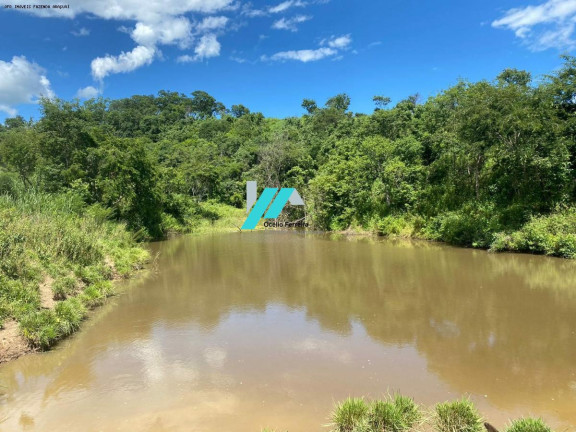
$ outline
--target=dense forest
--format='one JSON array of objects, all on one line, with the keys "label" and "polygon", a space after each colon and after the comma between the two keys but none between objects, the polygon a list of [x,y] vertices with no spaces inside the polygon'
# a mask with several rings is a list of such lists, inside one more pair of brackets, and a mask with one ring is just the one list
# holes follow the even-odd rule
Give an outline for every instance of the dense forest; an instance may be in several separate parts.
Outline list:
[{"label": "dense forest", "polygon": [[14,198],[30,193],[73,196],[92,212],[124,223],[142,238],[160,238],[171,232],[189,232],[200,218],[218,219],[218,213],[203,204],[214,203],[242,208],[246,180],[257,180],[259,187],[297,187],[306,202],[306,217],[314,230],[360,230],[433,239],[468,246],[527,251],[569,257],[576,256],[576,58],[565,56],[562,68],[535,81],[528,72],[507,68],[492,81],[462,82],[423,102],[416,94],[391,106],[388,96],[374,96],[375,110],[370,115],[349,112],[350,98],[344,93],[332,97],[323,105],[307,98],[302,101],[303,116],[283,119],[268,118],[239,104],[228,108],[204,91],[195,91],[189,96],[177,92],[161,91],[155,96],[134,96],[120,100],[93,99],[85,102],[42,99],[39,121],[27,121],[21,117],[9,118],[0,127],[0,194]]}]

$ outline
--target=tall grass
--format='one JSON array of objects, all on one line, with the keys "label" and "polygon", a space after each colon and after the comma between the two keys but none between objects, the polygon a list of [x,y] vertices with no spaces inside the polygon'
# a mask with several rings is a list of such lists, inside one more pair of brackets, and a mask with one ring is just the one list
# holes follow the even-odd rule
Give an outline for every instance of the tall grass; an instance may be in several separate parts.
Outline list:
[{"label": "tall grass", "polygon": [[462,399],[457,401],[441,403],[436,406],[435,410],[434,423],[436,431],[441,432],[481,432],[483,428],[481,417],[472,402],[467,399]]},{"label": "tall grass", "polygon": [[350,398],[336,405],[331,418],[334,432],[401,432],[410,430],[415,427],[421,418],[421,414],[419,408],[411,398],[405,397],[400,395],[396,395],[385,400],[376,400],[369,403],[360,398]]},{"label": "tall grass", "polygon": [[552,432],[551,428],[547,425],[540,419],[527,418],[523,418],[511,422],[510,426],[506,430],[506,432]]},{"label": "tall grass", "polygon": [[361,398],[347,398],[344,402],[337,404],[332,414],[331,418],[334,429],[335,432],[358,432],[365,425],[369,408],[366,402]]},{"label": "tall grass", "polygon": [[[148,258],[147,252],[138,245],[133,234],[129,233],[124,225],[108,221],[103,215],[107,211],[99,206],[86,206],[79,197],[71,193],[55,195],[41,192],[16,190],[9,194],[0,195],[0,325],[8,319],[19,321],[21,333],[32,346],[47,348],[58,340],[77,330],[88,309],[101,303],[113,291],[109,280],[117,276],[126,276]],[[42,304],[41,284],[45,295],[49,294],[56,303],[49,308]]]}]

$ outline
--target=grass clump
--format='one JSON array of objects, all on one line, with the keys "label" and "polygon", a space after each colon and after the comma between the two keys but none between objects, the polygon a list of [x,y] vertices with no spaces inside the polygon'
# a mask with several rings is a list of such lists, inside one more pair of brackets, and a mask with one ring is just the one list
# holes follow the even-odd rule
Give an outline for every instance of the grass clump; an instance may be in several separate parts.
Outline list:
[{"label": "grass clump", "polygon": [[403,418],[404,424],[407,425],[405,429],[409,429],[413,427],[421,420],[422,416],[420,409],[413,399],[409,397],[398,394],[396,394],[393,400],[394,406],[398,409],[401,414]]},{"label": "grass clump", "polygon": [[103,281],[94,284],[86,288],[82,293],[80,297],[84,304],[91,308],[98,306],[103,304],[106,298],[113,294],[113,288],[112,284],[108,281]]},{"label": "grass clump", "polygon": [[30,342],[35,346],[42,348],[48,348],[56,341],[75,332],[79,327],[86,314],[86,307],[80,299],[76,298],[73,298],[57,303],[54,309],[44,309],[31,312],[20,320],[20,326],[22,333],[26,338]]},{"label": "grass clump", "polygon": [[52,286],[52,290],[54,294],[54,300],[64,300],[69,296],[73,295],[76,289],[77,281],[73,276],[66,276],[57,279]]},{"label": "grass clump", "polygon": [[434,423],[436,431],[441,432],[479,432],[483,431],[483,427],[480,415],[470,400],[466,399],[462,399],[457,401],[441,403],[436,405],[435,412]]},{"label": "grass clump", "polygon": [[361,398],[348,398],[343,402],[336,405],[331,417],[334,432],[359,432],[363,430],[366,424],[367,416],[369,409],[368,404]]},{"label": "grass clump", "polygon": [[552,432],[551,428],[547,425],[540,419],[528,418],[523,418],[511,422],[510,426],[507,428],[506,432]]},{"label": "grass clump", "polygon": [[349,398],[336,406],[332,414],[332,424],[335,432],[400,432],[407,431],[413,428],[421,418],[421,414],[418,407],[411,398],[399,395],[396,395],[385,400],[378,400],[367,403],[362,398]]},{"label": "grass clump", "polygon": [[419,409],[412,399],[401,395],[396,395],[388,401],[374,401],[370,406],[368,414],[368,423],[371,431],[386,432],[400,432],[412,429],[421,417]]},{"label": "grass clump", "polygon": [[405,425],[403,421],[403,417],[401,412],[392,402],[386,401],[376,401],[371,404],[368,416],[368,423],[372,431],[384,431],[397,432],[405,430]]}]

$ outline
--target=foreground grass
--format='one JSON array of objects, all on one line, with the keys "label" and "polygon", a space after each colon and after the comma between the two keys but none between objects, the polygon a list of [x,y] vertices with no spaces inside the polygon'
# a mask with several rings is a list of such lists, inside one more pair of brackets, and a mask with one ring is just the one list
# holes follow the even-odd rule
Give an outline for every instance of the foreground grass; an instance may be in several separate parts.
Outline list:
[{"label": "foreground grass", "polygon": [[440,432],[481,432],[483,428],[481,417],[472,403],[468,399],[457,400],[459,401],[441,403],[437,405],[435,409],[434,422],[435,429]]},{"label": "foreground grass", "polygon": [[0,328],[13,319],[17,323],[20,333],[31,347],[45,349],[78,329],[88,310],[102,303],[106,297],[113,293],[112,279],[128,276],[148,259],[148,252],[139,246],[134,235],[128,232],[125,225],[107,221],[108,211],[100,206],[87,207],[77,196],[28,192],[16,196],[0,195]]},{"label": "foreground grass", "polygon": [[[362,398],[349,398],[342,402],[336,404],[330,418],[330,432],[402,432],[415,431],[456,432],[480,432],[486,429],[487,432],[498,432],[491,424],[484,423],[473,403],[467,399],[440,403],[428,410],[418,405],[410,398],[398,394],[381,400],[367,401]],[[509,423],[503,432],[553,432],[541,419],[528,418],[522,418]],[[274,429],[264,429],[260,432],[274,432]]]}]

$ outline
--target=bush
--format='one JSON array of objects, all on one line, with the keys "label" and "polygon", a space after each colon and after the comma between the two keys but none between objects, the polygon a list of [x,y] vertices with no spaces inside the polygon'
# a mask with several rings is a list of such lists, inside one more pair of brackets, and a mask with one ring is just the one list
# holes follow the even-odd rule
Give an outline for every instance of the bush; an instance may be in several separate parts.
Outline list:
[{"label": "bush", "polygon": [[500,226],[497,215],[492,205],[469,205],[457,211],[448,212],[436,217],[430,222],[426,228],[427,236],[432,239],[444,241],[453,244],[462,246],[485,247],[489,247],[493,241],[494,233],[500,230]]},{"label": "bush", "polygon": [[545,216],[533,217],[529,222],[520,229],[511,233],[500,233],[496,235],[491,247],[494,251],[501,251],[506,250],[535,253],[568,258],[576,258],[576,208],[570,208]]},{"label": "bush", "polygon": [[0,194],[7,194],[11,195],[15,193],[17,188],[16,186],[17,182],[17,175],[13,173],[8,173],[0,170]]},{"label": "bush", "polygon": [[463,399],[458,401],[441,403],[436,406],[435,411],[434,423],[436,431],[441,432],[482,432],[483,428],[481,418],[471,401]]},{"label": "bush", "polygon": [[389,236],[392,235],[409,237],[413,235],[417,230],[415,218],[405,215],[390,215],[380,219],[377,219],[372,223],[373,229],[377,234]]}]

